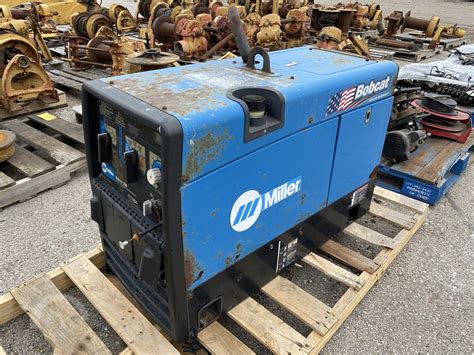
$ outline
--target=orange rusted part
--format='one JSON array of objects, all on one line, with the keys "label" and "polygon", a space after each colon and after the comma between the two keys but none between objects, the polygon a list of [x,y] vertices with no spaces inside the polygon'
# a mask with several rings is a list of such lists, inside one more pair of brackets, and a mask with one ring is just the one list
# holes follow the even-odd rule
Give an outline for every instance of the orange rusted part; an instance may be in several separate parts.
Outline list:
[{"label": "orange rusted part", "polygon": [[202,54],[206,52],[207,50],[208,41],[204,35],[204,30],[201,23],[196,19],[191,20],[187,18],[178,18],[175,24],[175,30],[177,35],[183,39],[175,43],[175,51],[181,55],[192,56],[197,56]]},{"label": "orange rusted part", "polygon": [[287,12],[286,20],[290,20],[294,21],[286,24],[284,28],[287,38],[301,38],[303,34],[303,28],[304,24],[307,20],[306,12],[302,9],[292,9]]}]

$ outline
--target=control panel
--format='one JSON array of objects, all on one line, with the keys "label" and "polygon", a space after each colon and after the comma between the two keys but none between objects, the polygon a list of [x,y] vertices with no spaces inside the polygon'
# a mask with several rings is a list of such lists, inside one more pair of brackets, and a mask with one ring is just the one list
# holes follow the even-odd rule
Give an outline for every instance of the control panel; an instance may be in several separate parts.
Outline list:
[{"label": "control panel", "polygon": [[101,176],[142,212],[144,216],[150,217],[158,223],[161,219],[161,184],[162,168],[160,156],[161,148],[161,138],[158,130],[151,130],[147,127],[139,127],[136,121],[132,123],[111,105],[101,100],[99,107],[99,133],[97,137],[98,149],[98,159],[101,166]]}]

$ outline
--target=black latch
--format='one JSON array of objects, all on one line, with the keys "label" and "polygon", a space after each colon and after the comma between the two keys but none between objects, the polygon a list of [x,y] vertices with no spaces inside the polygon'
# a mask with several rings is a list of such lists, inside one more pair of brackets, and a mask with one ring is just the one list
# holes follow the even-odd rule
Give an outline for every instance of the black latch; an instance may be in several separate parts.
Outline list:
[{"label": "black latch", "polygon": [[124,170],[124,182],[128,184],[129,183],[135,182],[137,180],[138,170],[138,156],[135,150],[131,150],[124,153],[124,161],[125,165]]},{"label": "black latch", "polygon": [[98,157],[99,163],[107,162],[111,161],[112,156],[111,151],[112,151],[111,146],[111,139],[109,134],[107,133],[101,133],[97,135],[98,143]]}]

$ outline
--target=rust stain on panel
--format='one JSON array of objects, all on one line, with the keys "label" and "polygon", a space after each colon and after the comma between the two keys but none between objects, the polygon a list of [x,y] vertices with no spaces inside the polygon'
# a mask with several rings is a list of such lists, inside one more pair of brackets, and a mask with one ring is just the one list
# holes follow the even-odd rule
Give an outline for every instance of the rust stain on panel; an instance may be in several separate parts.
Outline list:
[{"label": "rust stain on panel", "polygon": [[216,135],[210,132],[200,138],[193,140],[189,150],[186,156],[185,169],[183,177],[183,181],[187,181],[193,177],[199,175],[205,165],[211,161],[216,160],[221,156],[226,142],[235,138],[234,136],[230,135],[228,130],[226,129],[222,134]]}]

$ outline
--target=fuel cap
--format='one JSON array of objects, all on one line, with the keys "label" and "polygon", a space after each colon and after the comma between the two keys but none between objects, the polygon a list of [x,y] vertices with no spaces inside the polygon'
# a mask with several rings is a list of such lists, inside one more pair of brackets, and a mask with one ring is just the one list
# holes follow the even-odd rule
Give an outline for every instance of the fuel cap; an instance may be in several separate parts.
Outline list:
[{"label": "fuel cap", "polygon": [[266,100],[264,96],[258,95],[246,95],[242,97],[242,98],[248,107],[249,111],[250,122],[250,126],[257,127],[262,126],[266,124],[266,120],[267,118],[265,110],[266,106]]}]

